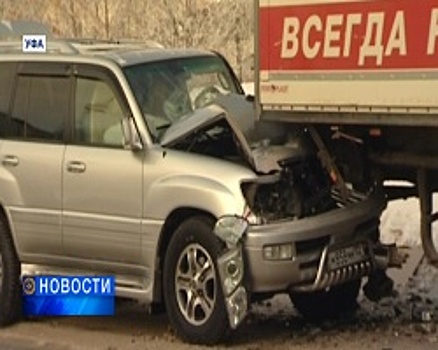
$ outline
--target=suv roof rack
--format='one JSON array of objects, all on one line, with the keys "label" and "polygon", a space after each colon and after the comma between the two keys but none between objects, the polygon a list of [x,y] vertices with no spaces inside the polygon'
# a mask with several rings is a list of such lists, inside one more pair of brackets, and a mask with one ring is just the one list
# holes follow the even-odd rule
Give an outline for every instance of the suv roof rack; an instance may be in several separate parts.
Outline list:
[{"label": "suv roof rack", "polygon": [[148,40],[126,39],[93,39],[82,38],[78,39],[67,39],[68,42],[76,48],[79,52],[84,53],[93,53],[109,51],[113,51],[123,49],[134,49],[157,48],[164,48],[164,46],[154,41]]},{"label": "suv roof rack", "polygon": [[[82,39],[78,40],[63,40],[56,39],[52,40],[47,40],[47,46],[46,53],[83,54],[103,53],[107,52],[123,50],[129,50],[152,49],[154,48],[161,49],[165,47],[153,41],[136,42],[136,41],[117,41],[95,40],[91,41]],[[11,40],[1,41],[0,39],[0,53],[13,53],[22,52],[22,40]]]},{"label": "suv roof rack", "polygon": [[22,35],[27,34],[44,34],[47,38],[47,47],[46,52],[51,53],[79,54],[84,53],[100,53],[123,50],[136,50],[148,48],[164,48],[164,46],[152,40],[124,39],[103,39],[83,38],[57,39],[53,38],[48,28],[44,25],[40,23],[31,21],[0,21],[0,53],[15,53],[22,52]]},{"label": "suv roof rack", "polygon": [[[63,53],[74,54],[79,53],[79,50],[73,45],[67,41],[61,40],[47,40],[47,46],[46,53]],[[0,41],[0,53],[22,53],[22,45],[23,45],[21,40],[8,40],[4,41]]]}]

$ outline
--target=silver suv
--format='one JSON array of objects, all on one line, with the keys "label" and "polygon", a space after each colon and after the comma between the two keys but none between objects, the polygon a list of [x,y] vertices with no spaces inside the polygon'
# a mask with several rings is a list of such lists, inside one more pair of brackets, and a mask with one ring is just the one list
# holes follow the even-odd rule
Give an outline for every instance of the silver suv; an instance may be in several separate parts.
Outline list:
[{"label": "silver suv", "polygon": [[75,41],[51,41],[45,54],[19,53],[13,41],[0,45],[0,244],[1,263],[0,324],[5,325],[17,319],[20,300],[20,277],[23,270],[49,274],[79,273],[115,275],[117,295],[136,299],[149,305],[164,304],[172,326],[183,339],[193,343],[214,344],[242,322],[253,299],[287,291],[300,312],[309,317],[354,309],[362,278],[387,268],[379,241],[378,218],[385,204],[384,198],[372,186],[360,192],[344,178],[342,190],[330,167],[317,156],[321,150],[315,140],[315,130],[295,126],[256,122],[252,100],[244,96],[241,86],[224,58],[214,52],[154,48],[133,44]]}]

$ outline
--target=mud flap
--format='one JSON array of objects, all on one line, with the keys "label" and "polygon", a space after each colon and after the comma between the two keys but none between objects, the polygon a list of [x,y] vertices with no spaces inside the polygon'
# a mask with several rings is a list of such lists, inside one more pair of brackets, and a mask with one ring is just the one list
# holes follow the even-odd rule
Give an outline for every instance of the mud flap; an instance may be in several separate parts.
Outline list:
[{"label": "mud flap", "polygon": [[374,258],[376,262],[377,268],[372,274],[368,276],[368,282],[363,288],[364,293],[367,298],[372,301],[378,301],[386,297],[391,297],[395,295],[394,282],[386,273],[386,269],[392,267],[401,268],[407,259],[407,255],[399,250],[394,244],[386,245],[381,244],[374,248]]},{"label": "mud flap", "polygon": [[364,293],[367,298],[372,301],[376,302],[380,300],[385,297],[389,297],[394,296],[394,282],[391,278],[387,276],[385,270],[377,270],[368,277],[368,281],[363,288]]}]

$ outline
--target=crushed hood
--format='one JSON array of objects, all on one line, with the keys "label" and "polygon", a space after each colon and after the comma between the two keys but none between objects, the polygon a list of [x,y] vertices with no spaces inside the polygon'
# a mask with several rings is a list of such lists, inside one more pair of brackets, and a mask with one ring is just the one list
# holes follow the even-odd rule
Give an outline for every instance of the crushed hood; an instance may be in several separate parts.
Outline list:
[{"label": "crushed hood", "polygon": [[189,136],[225,119],[232,129],[236,139],[250,166],[258,172],[267,173],[281,169],[279,162],[286,159],[301,157],[307,153],[307,148],[303,146],[299,139],[288,138],[289,132],[294,128],[290,125],[286,128],[284,124],[256,120],[256,115],[254,104],[246,99],[244,95],[230,94],[216,98],[215,104],[199,109],[185,116],[170,126],[161,138],[161,145],[165,147],[171,147]]}]

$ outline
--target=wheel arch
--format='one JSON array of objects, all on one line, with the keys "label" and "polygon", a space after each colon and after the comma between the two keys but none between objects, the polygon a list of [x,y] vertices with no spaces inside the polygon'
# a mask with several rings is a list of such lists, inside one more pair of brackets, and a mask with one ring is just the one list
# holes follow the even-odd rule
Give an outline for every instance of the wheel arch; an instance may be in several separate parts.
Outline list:
[{"label": "wheel arch", "polygon": [[163,301],[162,275],[164,264],[164,258],[166,255],[168,246],[175,230],[186,220],[189,218],[197,216],[203,216],[214,221],[217,219],[212,213],[198,208],[190,207],[182,207],[174,210],[168,215],[161,231],[157,249],[157,262],[156,266],[153,299],[153,303],[161,304]]}]

